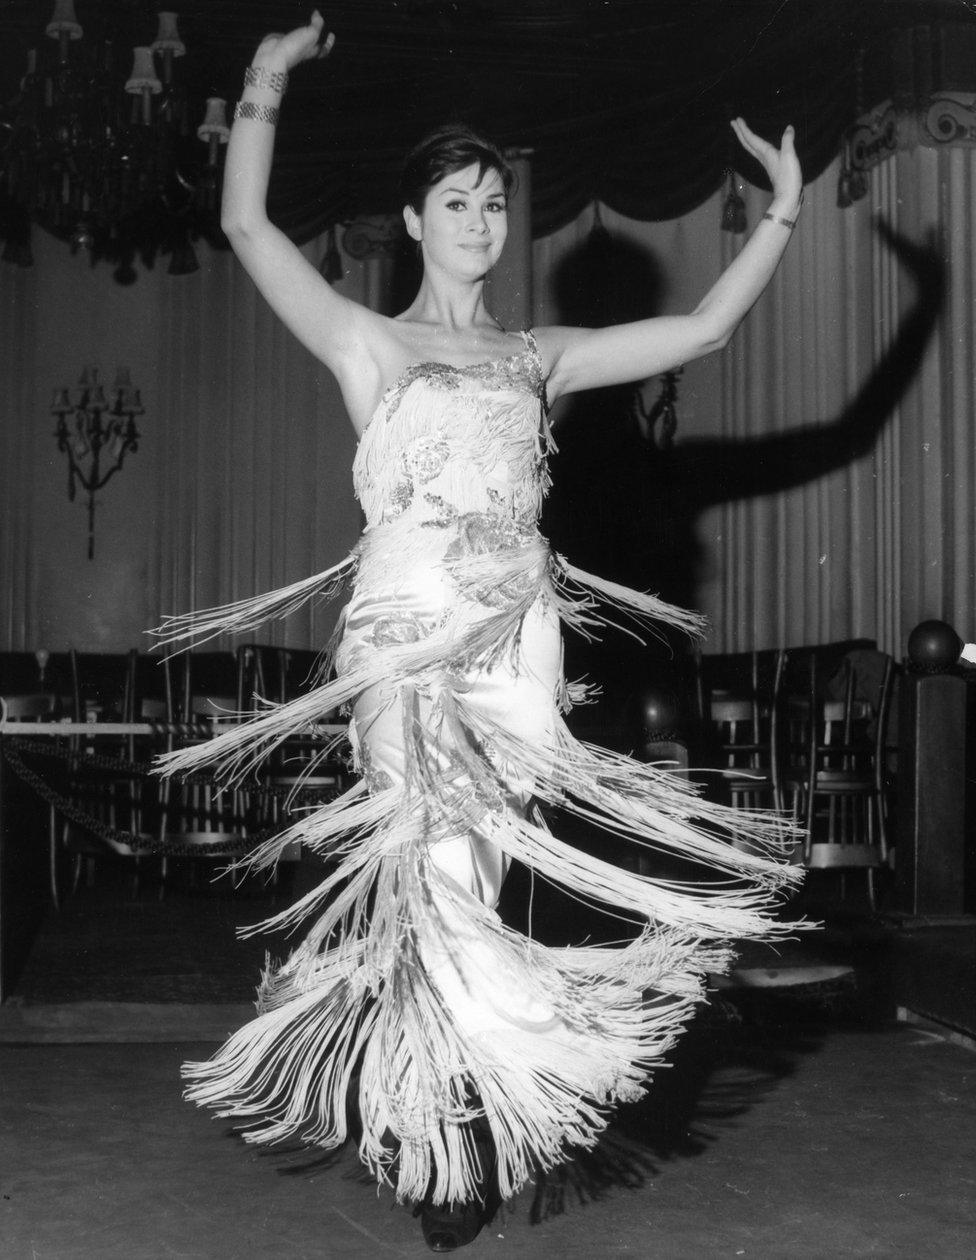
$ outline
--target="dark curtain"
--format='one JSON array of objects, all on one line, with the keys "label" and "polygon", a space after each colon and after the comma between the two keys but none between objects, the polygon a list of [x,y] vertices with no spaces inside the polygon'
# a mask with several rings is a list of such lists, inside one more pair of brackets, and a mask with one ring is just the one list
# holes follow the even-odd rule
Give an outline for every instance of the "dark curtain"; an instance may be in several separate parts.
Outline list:
[{"label": "dark curtain", "polygon": [[[451,120],[465,120],[503,144],[533,149],[533,233],[540,237],[569,222],[595,199],[632,218],[657,221],[685,214],[718,189],[728,165],[761,186],[761,173],[733,144],[727,120],[738,113],[771,139],[792,121],[807,180],[814,180],[836,155],[844,129],[859,113],[888,96],[925,92],[912,46],[922,39],[928,76],[944,88],[973,89],[976,60],[958,52],[972,37],[976,17],[959,3],[853,0],[337,0],[324,11],[338,42],[329,60],[303,66],[294,76],[283,110],[271,197],[272,215],[296,241],[306,242],[332,223],[396,208],[396,173],[403,153],[430,127]],[[267,0],[196,0],[180,9],[180,28],[188,50],[177,66],[200,113],[207,95],[238,98],[243,70],[262,34],[306,21],[311,5]],[[157,5],[136,0],[76,0],[86,37],[117,40],[120,82],[128,72],[128,45],[153,41]],[[14,96],[28,46],[44,43],[45,14],[35,0],[6,0],[0,12],[0,101]]]}]

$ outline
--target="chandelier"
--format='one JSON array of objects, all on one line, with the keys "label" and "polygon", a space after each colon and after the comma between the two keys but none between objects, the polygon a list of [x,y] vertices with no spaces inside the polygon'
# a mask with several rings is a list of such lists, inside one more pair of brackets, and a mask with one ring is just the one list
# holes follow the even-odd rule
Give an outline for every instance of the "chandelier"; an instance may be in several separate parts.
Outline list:
[{"label": "chandelier", "polygon": [[74,0],[56,0],[53,14],[27,58],[26,72],[13,99],[0,108],[0,235],[6,236],[3,259],[24,266],[31,266],[30,225],[34,221],[70,243],[73,252],[83,250],[114,265],[114,277],[122,284],[136,280],[135,258],[152,267],[158,254],[169,255],[168,272],[181,275],[198,269],[192,241],[202,236],[219,243],[220,149],[229,137],[225,101],[210,97],[196,127],[191,119],[191,104],[176,65],[186,52],[175,12],[160,12],[154,41],[123,50],[115,38],[87,38],[75,15]]}]

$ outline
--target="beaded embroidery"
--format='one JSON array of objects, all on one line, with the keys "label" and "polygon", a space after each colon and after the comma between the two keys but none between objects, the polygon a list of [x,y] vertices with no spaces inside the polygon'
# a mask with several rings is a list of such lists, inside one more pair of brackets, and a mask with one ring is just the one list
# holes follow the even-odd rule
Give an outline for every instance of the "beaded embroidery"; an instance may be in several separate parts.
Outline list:
[{"label": "beaded embroidery", "polygon": [[388,421],[395,414],[406,391],[419,379],[432,387],[443,390],[457,389],[462,378],[469,377],[499,390],[527,390],[544,401],[544,385],[540,355],[533,339],[525,348],[503,358],[460,367],[436,361],[426,361],[409,366],[389,387],[379,405],[378,411],[384,411]]},{"label": "beaded embroidery", "polygon": [[425,483],[435,478],[443,471],[450,454],[450,445],[442,439],[433,437],[421,437],[411,442],[404,450],[402,457],[402,463],[408,476],[413,480]]},{"label": "beaded embroidery", "polygon": [[[418,517],[417,523],[442,527],[466,509],[494,508],[520,520],[537,517],[548,483],[546,455],[551,445],[545,420],[545,393],[541,358],[531,334],[523,334],[524,348],[506,357],[461,367],[432,361],[412,365],[388,388],[361,439],[354,466],[354,485],[370,523],[395,520],[411,509]],[[435,509],[433,521],[422,520],[416,511],[419,488],[443,478],[446,492],[424,500]],[[434,391],[442,398],[424,397],[423,389]],[[457,499],[457,485],[466,487],[463,499]]]},{"label": "beaded embroidery", "polygon": [[368,791],[373,794],[393,786],[394,782],[388,772],[375,765],[369,744],[365,741],[359,744],[358,753],[359,763]]},{"label": "beaded embroidery", "polygon": [[374,622],[366,639],[377,647],[381,647],[396,644],[414,643],[425,637],[428,632],[423,622],[410,612],[400,612],[378,617]]}]

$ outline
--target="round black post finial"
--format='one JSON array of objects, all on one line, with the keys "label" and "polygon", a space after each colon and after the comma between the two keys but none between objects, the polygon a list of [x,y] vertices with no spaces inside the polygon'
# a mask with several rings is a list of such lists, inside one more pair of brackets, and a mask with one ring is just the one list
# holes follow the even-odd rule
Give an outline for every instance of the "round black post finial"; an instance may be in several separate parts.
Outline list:
[{"label": "round black post finial", "polygon": [[921,622],[911,631],[907,643],[907,653],[913,672],[928,674],[947,673],[957,664],[963,645],[962,641],[954,629],[945,622],[937,619],[929,619]]},{"label": "round black post finial", "polygon": [[661,758],[660,745],[680,741],[684,715],[682,703],[676,689],[666,683],[651,683],[644,686],[635,698],[637,724],[637,747],[634,754],[638,760],[651,761]]}]

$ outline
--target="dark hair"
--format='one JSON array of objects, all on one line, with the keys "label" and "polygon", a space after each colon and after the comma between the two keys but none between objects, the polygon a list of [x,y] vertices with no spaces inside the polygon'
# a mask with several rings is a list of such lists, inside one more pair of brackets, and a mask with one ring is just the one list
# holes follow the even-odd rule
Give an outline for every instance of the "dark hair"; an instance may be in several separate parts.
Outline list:
[{"label": "dark hair", "polygon": [[427,194],[433,186],[446,176],[477,163],[479,169],[479,182],[489,170],[497,171],[502,181],[506,196],[513,194],[517,182],[515,173],[498,147],[480,136],[463,124],[451,124],[439,128],[425,136],[408,155],[403,166],[400,182],[401,204],[410,206],[418,214],[422,211]]}]

